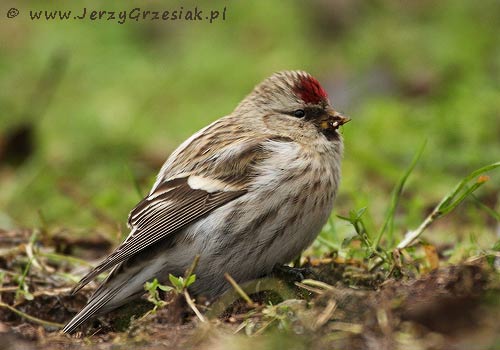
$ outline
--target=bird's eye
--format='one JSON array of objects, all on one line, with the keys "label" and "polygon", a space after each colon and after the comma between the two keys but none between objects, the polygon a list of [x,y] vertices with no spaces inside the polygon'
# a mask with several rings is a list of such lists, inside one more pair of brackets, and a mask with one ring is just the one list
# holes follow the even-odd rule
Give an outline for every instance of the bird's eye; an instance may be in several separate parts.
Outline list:
[{"label": "bird's eye", "polygon": [[298,118],[301,118],[305,116],[305,111],[301,109],[300,109],[293,111],[293,115]]}]

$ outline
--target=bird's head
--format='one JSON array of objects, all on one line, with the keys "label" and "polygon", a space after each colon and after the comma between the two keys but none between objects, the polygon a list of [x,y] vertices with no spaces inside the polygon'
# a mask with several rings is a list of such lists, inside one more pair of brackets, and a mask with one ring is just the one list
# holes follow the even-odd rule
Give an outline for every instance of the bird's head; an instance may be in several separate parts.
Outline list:
[{"label": "bird's head", "polygon": [[274,131],[287,134],[287,130],[296,133],[300,132],[304,133],[319,132],[329,139],[334,139],[338,135],[337,130],[340,126],[348,122],[349,118],[337,112],[330,103],[327,93],[317,80],[309,74],[303,71],[282,71],[274,74],[256,86],[252,92],[242,102],[237,108],[243,112],[259,112],[267,126]]}]

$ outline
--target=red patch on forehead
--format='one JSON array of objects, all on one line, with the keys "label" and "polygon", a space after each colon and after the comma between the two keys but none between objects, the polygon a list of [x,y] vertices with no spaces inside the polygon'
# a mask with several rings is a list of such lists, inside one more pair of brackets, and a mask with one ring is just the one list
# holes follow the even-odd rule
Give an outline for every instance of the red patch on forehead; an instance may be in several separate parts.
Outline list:
[{"label": "red patch on forehead", "polygon": [[316,104],[328,98],[328,96],[326,92],[315,78],[310,76],[306,77],[301,77],[298,85],[294,88],[294,92],[306,103],[311,103]]}]

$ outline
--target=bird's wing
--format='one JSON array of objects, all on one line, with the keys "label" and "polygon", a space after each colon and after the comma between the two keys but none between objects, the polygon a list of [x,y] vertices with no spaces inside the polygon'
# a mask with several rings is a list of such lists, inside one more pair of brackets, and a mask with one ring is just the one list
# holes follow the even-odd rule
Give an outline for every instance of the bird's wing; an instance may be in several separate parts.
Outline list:
[{"label": "bird's wing", "polygon": [[261,145],[270,138],[248,140],[237,147],[222,149],[217,154],[213,154],[198,161],[197,171],[189,174],[164,180],[155,185],[152,192],[133,209],[129,216],[130,235],[113,252],[83,278],[73,290],[73,294],[79,290],[102,272],[128,259],[159,241],[168,237],[215,209],[237,198],[246,193],[252,174],[252,166],[264,157]]}]

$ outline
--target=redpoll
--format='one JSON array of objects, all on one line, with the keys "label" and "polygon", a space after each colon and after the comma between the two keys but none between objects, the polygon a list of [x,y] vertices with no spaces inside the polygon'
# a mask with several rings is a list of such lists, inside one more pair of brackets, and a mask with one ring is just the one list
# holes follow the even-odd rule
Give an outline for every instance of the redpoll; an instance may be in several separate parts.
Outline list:
[{"label": "redpoll", "polygon": [[168,274],[183,275],[198,254],[200,259],[195,271],[197,278],[189,290],[194,294],[215,298],[231,286],[223,279],[226,272],[240,283],[269,274],[275,265],[287,263],[299,255],[301,251],[311,244],[330,215],[340,179],[340,166],[344,145],[337,129],[349,120],[334,110],[325,91],[314,77],[303,71],[285,71],[273,75],[262,82],[241,102],[231,114],[215,121],[186,140],[171,154],[161,169],[150,193],[130,213],[128,222],[131,232],[121,245],[81,280],[74,290],[75,293],[101,273],[112,268],[110,274],[89,300],[87,304],[64,328],[63,332],[71,332],[87,320],[110,311],[143,294],[143,284],[157,277],[161,283],[168,283]]}]

